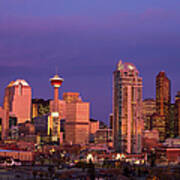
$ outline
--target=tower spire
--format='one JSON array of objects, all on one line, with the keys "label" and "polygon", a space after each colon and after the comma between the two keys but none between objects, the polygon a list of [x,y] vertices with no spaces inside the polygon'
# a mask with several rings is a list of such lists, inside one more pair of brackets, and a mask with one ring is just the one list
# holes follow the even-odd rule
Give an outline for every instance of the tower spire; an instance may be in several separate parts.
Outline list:
[{"label": "tower spire", "polygon": [[60,123],[59,106],[59,86],[60,88],[62,84],[64,80],[64,79],[58,76],[57,72],[56,71],[56,75],[52,78],[50,80],[52,87],[53,85],[54,91],[54,98],[52,106],[51,115],[50,126],[49,124],[48,130],[49,134],[51,131],[52,135],[53,139],[55,139],[52,141],[58,141],[58,139],[60,136]]},{"label": "tower spire", "polygon": [[57,66],[55,67],[56,75],[58,75],[58,67]]}]

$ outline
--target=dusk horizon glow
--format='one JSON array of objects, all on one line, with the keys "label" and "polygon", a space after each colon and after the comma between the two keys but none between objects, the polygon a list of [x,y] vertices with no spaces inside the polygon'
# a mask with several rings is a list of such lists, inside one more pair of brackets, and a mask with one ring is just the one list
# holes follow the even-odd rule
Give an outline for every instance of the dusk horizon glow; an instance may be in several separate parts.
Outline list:
[{"label": "dusk horizon glow", "polygon": [[64,78],[64,82],[60,91],[60,98],[64,92],[79,92],[85,102],[90,102],[91,117],[108,123],[109,114],[112,112],[112,84],[113,72],[116,68],[116,65],[121,58],[123,62],[134,63],[143,79],[143,98],[155,98],[155,77],[161,71],[165,71],[168,77],[171,81],[172,97],[172,102],[174,102],[174,97],[180,88],[179,78],[180,54],[180,26],[179,22],[180,10],[180,2],[176,0],[172,2],[168,1],[153,0],[150,2],[145,2],[141,0],[137,2],[115,0],[114,3],[105,0],[93,1],[61,1],[55,0],[52,2],[45,0],[36,1],[32,0],[27,2],[14,0],[14,1],[7,0],[0,3],[0,74],[1,78],[0,85],[0,101],[2,106],[5,87],[13,80],[20,79],[25,79],[32,86],[33,98],[41,98],[48,99],[53,98],[53,90],[49,82],[49,78],[56,74],[56,66],[58,69],[58,74]]}]

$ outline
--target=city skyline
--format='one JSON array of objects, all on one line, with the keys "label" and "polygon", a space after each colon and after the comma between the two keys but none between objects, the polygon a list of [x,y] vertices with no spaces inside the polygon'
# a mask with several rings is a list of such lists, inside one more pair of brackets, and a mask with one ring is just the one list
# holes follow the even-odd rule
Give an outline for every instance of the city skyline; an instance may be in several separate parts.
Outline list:
[{"label": "city skyline", "polygon": [[14,180],[19,179],[42,179],[46,180],[59,179],[117,179],[150,180],[157,179],[180,180],[180,69],[180,25],[179,21],[180,13],[180,0],[153,0],[149,1],[141,0],[136,1],[128,0],[76,0],[31,0],[27,1],[13,0],[0,0],[0,170],[0,179]]},{"label": "city skyline", "polygon": [[[93,117],[92,114],[94,114],[91,109],[91,115],[90,117],[97,119],[99,119],[101,121],[103,121],[107,123],[108,125],[109,121],[108,123],[108,117],[107,118],[102,119],[104,118],[102,118],[100,119],[96,117],[95,114]],[[46,96],[48,97],[43,96],[43,98],[42,96],[36,97],[38,96],[34,96],[34,94],[32,94],[32,98],[41,98],[46,99],[44,100],[52,99],[52,97]],[[143,98],[144,100],[150,98],[156,99],[155,95],[155,91],[154,89],[152,93],[154,95],[150,96],[146,96],[148,97],[143,96]],[[174,103],[176,93],[178,92],[178,88],[177,91],[172,93],[171,91],[171,94],[173,94],[172,97],[171,102]],[[64,88],[61,89],[65,89],[63,90],[65,91],[61,90],[60,95],[60,99],[62,99],[62,96],[63,92],[67,92],[69,91]],[[3,102],[4,94],[0,97],[1,103],[2,106],[3,104]],[[49,95],[51,96],[52,96],[53,93],[51,89],[47,89],[50,90],[48,94],[51,94]],[[109,112],[104,112],[108,115],[107,116],[109,116],[109,115],[111,112],[110,110]],[[81,92],[80,88],[79,90],[81,95],[85,93]],[[71,92],[72,91],[73,92],[77,92],[72,88]],[[92,104],[96,103],[96,101],[94,102],[89,102]],[[5,86],[4,89],[2,92],[5,93]],[[112,101],[111,103],[107,102],[110,104],[111,104],[111,109],[112,107]],[[84,97],[85,100],[87,100],[87,97]],[[34,88],[32,86],[32,92]],[[111,96],[112,94],[112,89],[111,91]],[[128,61],[124,61],[122,62],[126,62]],[[143,90],[143,94],[144,96],[144,92]],[[17,78],[12,79],[14,80]],[[171,86],[173,86],[172,83]],[[166,71],[161,71],[164,72]],[[155,86],[154,84],[153,86]],[[155,80],[155,77],[154,78]],[[28,82],[29,84],[29,81]],[[143,83],[144,85],[144,82]],[[7,84],[8,86],[8,83]],[[31,83],[30,84],[31,86]],[[109,94],[108,95],[109,97]]]},{"label": "city skyline", "polygon": [[[1,77],[0,86],[0,102],[3,102],[4,89],[10,81],[21,78],[27,80],[33,88],[33,97],[48,99],[52,97],[53,92],[48,82],[49,77],[55,72],[56,66],[58,66],[58,73],[65,78],[65,82],[62,88],[61,92],[75,91],[80,92],[85,101],[91,102],[91,117],[108,122],[107,121],[112,108],[112,73],[115,66],[120,58],[125,62],[131,62],[138,68],[143,79],[143,97],[146,98],[150,97],[155,98],[155,77],[160,71],[164,70],[168,76],[172,83],[172,102],[177,92],[180,88],[178,66],[180,65],[179,58],[179,29],[180,27],[178,23],[179,11],[178,1],[170,2],[166,1],[154,3],[146,2],[141,1],[141,5],[131,1],[110,3],[104,1],[103,8],[101,5],[102,1],[95,2],[95,6],[88,2],[72,2],[72,6],[69,7],[67,3],[62,1],[62,4],[57,1],[51,4],[49,10],[47,1],[42,5],[40,0],[36,6],[36,1],[26,2],[21,4],[16,1],[13,3],[7,0],[0,5],[0,37],[1,41],[0,48],[0,73]],[[37,8],[41,5],[41,11]],[[91,9],[86,12],[86,8]]]}]

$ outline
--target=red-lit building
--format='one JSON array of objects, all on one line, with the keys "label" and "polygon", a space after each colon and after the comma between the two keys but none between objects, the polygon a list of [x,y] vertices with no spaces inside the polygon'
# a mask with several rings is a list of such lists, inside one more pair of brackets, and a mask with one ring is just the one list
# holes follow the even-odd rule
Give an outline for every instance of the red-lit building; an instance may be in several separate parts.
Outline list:
[{"label": "red-lit building", "polygon": [[112,141],[113,143],[112,138],[113,140],[112,135],[113,137],[112,133],[112,129],[100,129],[96,131],[94,140],[95,144],[103,144],[108,146],[112,146]]},{"label": "red-lit building", "polygon": [[90,104],[87,102],[83,102],[79,95],[79,93],[68,92],[63,94],[63,99],[66,103],[66,109],[65,128],[65,139],[66,143],[71,144],[79,144],[83,145],[88,143],[89,141],[90,121],[89,122],[90,110]]},{"label": "red-lit building", "polygon": [[175,136],[180,136],[180,91],[179,91],[176,96],[175,99],[175,131],[174,129],[175,133]]},{"label": "red-lit building", "polygon": [[[168,136],[169,138],[170,132],[170,114],[171,96],[171,92],[170,81],[166,75],[165,72],[159,72],[159,73],[156,78],[156,112],[158,116],[157,117],[158,119],[162,119],[160,121],[156,120],[156,123],[153,123],[153,128],[159,129],[158,128],[165,129],[165,133],[162,135],[161,132],[160,131],[160,136],[160,140],[165,140]],[[164,123],[162,122],[163,120],[164,122]],[[161,130],[160,129],[158,130],[161,131]],[[161,137],[161,136],[163,136],[165,137]],[[158,124],[159,123],[161,124]],[[162,127],[163,126],[165,127]]]},{"label": "red-lit building", "polygon": [[17,123],[24,123],[31,120],[31,101],[32,97],[31,88],[28,83],[24,80],[20,79],[15,80],[17,81],[11,81],[9,85],[6,87],[5,91],[4,102],[3,107],[6,111],[11,112],[17,117]]},{"label": "red-lit building", "polygon": [[180,148],[167,148],[166,151],[166,156],[169,162],[175,162],[180,163]]},{"label": "red-lit building", "polygon": [[9,127],[9,114],[7,110],[4,110],[1,106],[0,108],[0,140],[1,140],[5,139],[8,135]]},{"label": "red-lit building", "polygon": [[34,159],[34,153],[30,151],[25,151],[13,150],[9,150],[3,149],[5,150],[0,150],[0,156],[3,157],[9,157],[15,159],[19,159],[21,161],[25,161],[32,162]]},{"label": "red-lit building", "polygon": [[98,129],[99,131],[99,121],[98,120],[90,119],[90,125],[89,123],[90,127],[90,134],[95,134]]},{"label": "red-lit building", "polygon": [[143,133],[143,148],[147,150],[150,150],[157,147],[159,143],[159,132],[156,130],[145,130]]}]

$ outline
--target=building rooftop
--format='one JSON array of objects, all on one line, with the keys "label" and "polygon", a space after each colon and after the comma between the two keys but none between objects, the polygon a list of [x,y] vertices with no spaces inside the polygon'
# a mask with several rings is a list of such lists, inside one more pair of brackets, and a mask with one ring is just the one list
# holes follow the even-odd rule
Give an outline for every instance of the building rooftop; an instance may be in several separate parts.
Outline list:
[{"label": "building rooftop", "polygon": [[29,86],[29,84],[23,79],[18,79],[15,81],[11,81],[8,85],[7,87],[18,86],[20,84],[23,86]]},{"label": "building rooftop", "polygon": [[89,120],[92,122],[98,122],[98,120],[92,119]]},{"label": "building rooftop", "polygon": [[123,63],[122,60],[120,60],[117,65],[117,70],[122,71],[123,70],[124,71],[128,71],[126,72],[131,71],[139,72],[138,71],[136,67],[134,67],[136,66],[131,63]]},{"label": "building rooftop", "polygon": [[143,100],[144,102],[147,101],[155,101],[155,99],[151,98],[147,98]]},{"label": "building rooftop", "polygon": [[16,150],[4,149],[0,149],[0,152],[8,152],[6,153],[11,152],[26,152],[28,151]]},{"label": "building rooftop", "polygon": [[60,81],[64,81],[64,79],[60,77],[56,74],[53,78],[50,78],[50,81],[59,80]]}]

